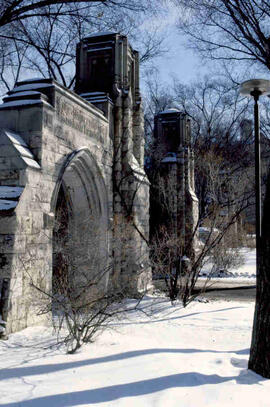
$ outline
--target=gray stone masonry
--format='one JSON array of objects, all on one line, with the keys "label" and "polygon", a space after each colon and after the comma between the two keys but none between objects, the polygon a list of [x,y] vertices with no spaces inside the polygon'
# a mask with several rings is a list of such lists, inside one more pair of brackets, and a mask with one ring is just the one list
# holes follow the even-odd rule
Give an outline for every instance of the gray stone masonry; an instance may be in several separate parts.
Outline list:
[{"label": "gray stone masonry", "polygon": [[[31,325],[46,321],[48,316],[39,314],[41,304],[45,304],[41,291],[50,292],[54,270],[55,220],[59,215],[59,203],[64,201],[73,220],[69,225],[71,232],[67,239],[75,238],[77,230],[84,224],[85,241],[93,242],[95,228],[99,230],[100,238],[95,244],[95,252],[100,254],[100,264],[104,265],[113,262],[113,270],[106,278],[106,283],[128,287],[126,291],[135,292],[144,290],[151,285],[151,275],[148,256],[149,184],[143,169],[143,118],[140,103],[138,68],[138,55],[129,45],[126,37],[112,33],[105,36],[91,37],[82,41],[78,46],[76,90],[81,96],[65,88],[51,79],[29,80],[17,83],[0,107],[0,217],[0,293],[3,281],[9,281],[8,298],[0,302],[2,318],[7,321],[7,333],[16,331]],[[106,61],[101,62],[108,50],[103,50],[106,40],[111,45],[110,63],[113,67],[113,75],[107,75]],[[95,69],[96,63],[105,69]],[[39,293],[33,286],[39,287]]]},{"label": "gray stone masonry", "polygon": [[[155,126],[156,158],[159,169],[160,203],[162,199],[161,196],[166,196],[168,210],[166,225],[174,236],[179,239],[186,255],[193,256],[196,242],[196,237],[194,233],[198,225],[198,200],[195,193],[194,186],[194,155],[191,148],[190,131],[190,121],[187,116],[176,109],[169,109],[155,116]],[[154,226],[158,231],[159,225],[158,219]]]}]

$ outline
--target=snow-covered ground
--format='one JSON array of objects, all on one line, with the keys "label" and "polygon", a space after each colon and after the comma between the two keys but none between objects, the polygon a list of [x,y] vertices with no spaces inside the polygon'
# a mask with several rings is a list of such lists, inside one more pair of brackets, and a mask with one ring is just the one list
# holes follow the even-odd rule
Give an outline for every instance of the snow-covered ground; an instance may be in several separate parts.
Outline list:
[{"label": "snow-covered ground", "polygon": [[140,306],[143,311],[133,311],[120,321],[114,321],[109,330],[104,331],[97,339],[95,343],[86,345],[74,355],[67,355],[64,348],[55,346],[55,338],[49,328],[41,327],[30,328],[10,336],[9,341],[0,341],[0,405],[12,407],[67,407],[71,406],[144,407],[238,407],[242,405],[246,407],[269,407],[270,381],[247,369],[254,307],[252,302],[215,301],[211,302],[193,302],[184,310],[180,304],[173,306],[168,300],[162,297],[149,296],[143,300]]},{"label": "snow-covered ground", "polygon": [[172,306],[166,299],[149,297],[142,302],[143,308],[150,316],[138,311],[131,313],[128,318],[112,324],[111,329],[99,336],[94,344],[85,345],[76,355],[65,355],[64,349],[51,347],[55,340],[48,328],[36,327],[11,335],[9,340],[0,343],[1,361],[0,385],[1,405],[12,407],[31,407],[106,406],[128,407],[146,406],[165,407],[223,406],[269,407],[270,380],[265,380],[260,376],[247,369],[254,303],[214,302],[208,303],[194,302],[185,310],[179,305]]},{"label": "snow-covered ground", "polygon": [[[220,278],[222,278],[229,282],[237,279],[237,282],[243,282],[243,283],[247,282],[255,284],[256,276],[256,249],[242,248],[240,252],[244,259],[244,264],[239,267],[240,268],[230,269],[228,274]],[[201,271],[201,276],[206,276],[211,272],[212,268],[212,264],[210,262],[205,264]],[[218,277],[218,274],[212,276],[214,277]]]}]

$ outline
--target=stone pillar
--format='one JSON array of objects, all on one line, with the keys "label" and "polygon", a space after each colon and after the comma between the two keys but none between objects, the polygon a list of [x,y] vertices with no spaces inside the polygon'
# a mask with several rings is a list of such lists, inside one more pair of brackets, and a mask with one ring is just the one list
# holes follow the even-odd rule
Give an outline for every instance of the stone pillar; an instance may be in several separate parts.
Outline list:
[{"label": "stone pillar", "polygon": [[[114,104],[114,121],[112,134],[114,147],[113,184],[114,205],[113,203],[114,219],[114,283],[118,286],[123,283],[136,291],[138,287],[140,278],[138,272],[141,262],[140,257],[148,258],[148,250],[144,244],[148,237],[149,184],[143,169],[144,161],[143,118],[141,108],[141,100],[139,86],[139,53],[131,48],[126,37],[117,33],[104,33],[96,37],[92,35],[82,41],[78,47],[78,53],[81,63],[77,66],[76,79],[76,90],[84,97],[95,104],[107,94]],[[104,64],[104,73],[95,68]],[[111,67],[107,66],[110,60]],[[145,273],[149,275],[149,270]]]},{"label": "stone pillar", "polygon": [[132,110],[133,104],[131,92],[129,90],[128,94],[124,95],[122,102],[123,107],[122,128],[122,159],[123,167],[124,171],[129,171],[128,166],[131,160],[131,157],[133,153],[133,119]]},{"label": "stone pillar", "polygon": [[181,242],[184,244],[185,240],[185,234],[186,214],[186,203],[185,199],[186,189],[185,187],[186,183],[185,160],[185,156],[184,147],[180,147],[177,156],[177,170],[178,170],[176,187],[178,200],[178,234]]},{"label": "stone pillar", "polygon": [[121,273],[122,255],[122,223],[123,211],[121,199],[121,194],[122,164],[122,99],[119,91],[119,97],[115,100],[114,117],[114,147],[113,170],[113,217],[114,221],[113,230],[113,284],[117,286]]},{"label": "stone pillar", "polygon": [[[194,190],[194,156],[190,148],[191,140],[191,132],[190,121],[186,115],[175,109],[169,109],[156,116],[155,121],[155,134],[157,154],[161,156],[160,173],[161,183],[166,184],[166,176],[168,183],[165,188],[167,194],[170,200],[171,205],[169,218],[173,219],[171,226],[168,220],[167,226],[170,232],[172,227],[172,233],[177,236],[181,243],[183,253],[187,251],[187,247],[191,242],[193,247],[196,239],[193,239],[193,232],[198,220],[198,202]],[[177,204],[177,209],[175,210],[173,197],[175,196]],[[163,169],[165,165],[167,169],[164,174]]]},{"label": "stone pillar", "polygon": [[134,109],[133,118],[133,149],[134,155],[138,162],[141,167],[142,169],[144,165],[144,149],[145,145],[144,136],[144,126],[143,113],[141,108],[140,105],[136,105]]},{"label": "stone pillar", "polygon": [[185,189],[186,221],[186,242],[185,244],[187,248],[187,257],[193,258],[195,254],[195,249],[196,237],[195,230],[198,226],[198,200],[196,196],[195,192],[193,188],[194,183],[193,170],[193,155],[190,148],[186,148],[185,151],[185,170],[186,176]]}]

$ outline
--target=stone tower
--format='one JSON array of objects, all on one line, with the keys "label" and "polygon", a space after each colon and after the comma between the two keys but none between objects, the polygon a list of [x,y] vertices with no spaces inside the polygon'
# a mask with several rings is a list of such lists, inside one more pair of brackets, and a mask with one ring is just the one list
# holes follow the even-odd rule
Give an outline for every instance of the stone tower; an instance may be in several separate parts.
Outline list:
[{"label": "stone tower", "polygon": [[191,122],[187,115],[175,109],[169,109],[158,114],[155,118],[154,137],[155,135],[155,165],[157,169],[158,177],[158,191],[155,195],[155,197],[151,196],[152,207],[154,211],[159,211],[159,217],[155,219],[151,222],[152,233],[158,232],[160,227],[166,227],[172,235],[178,238],[182,245],[184,254],[190,256],[194,256],[194,243],[190,244],[191,240],[194,242],[193,235],[197,226],[198,218],[198,200],[195,193],[194,180],[194,156],[191,146]]},{"label": "stone tower", "polygon": [[[117,33],[106,32],[95,36],[89,36],[77,45],[77,65],[75,90],[82,97],[103,111],[110,123],[110,134],[113,140],[114,150],[114,181],[113,185],[114,231],[115,276],[118,282],[124,280],[125,284],[127,279],[136,284],[128,274],[140,273],[146,267],[148,255],[147,243],[149,232],[149,200],[148,196],[149,183],[144,170],[144,123],[139,85],[139,57],[138,52],[132,49],[126,37]],[[150,276],[150,269],[148,265],[148,273]]]}]

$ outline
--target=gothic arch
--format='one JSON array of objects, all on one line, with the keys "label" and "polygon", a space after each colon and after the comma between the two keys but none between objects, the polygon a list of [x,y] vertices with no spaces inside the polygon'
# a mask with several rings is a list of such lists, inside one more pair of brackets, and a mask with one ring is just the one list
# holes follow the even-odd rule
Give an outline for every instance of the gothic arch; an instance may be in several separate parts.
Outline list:
[{"label": "gothic arch", "polygon": [[104,273],[107,267],[109,250],[108,244],[109,214],[107,189],[101,172],[91,152],[86,147],[79,150],[75,151],[68,156],[60,172],[55,188],[52,199],[51,208],[55,215],[55,224],[53,232],[53,281],[58,279],[65,281],[72,275],[73,279],[75,274],[77,279],[93,276],[101,275],[103,284],[107,285],[108,279],[108,273]]}]

